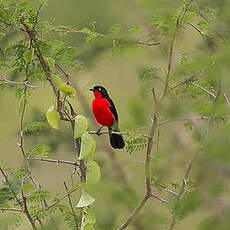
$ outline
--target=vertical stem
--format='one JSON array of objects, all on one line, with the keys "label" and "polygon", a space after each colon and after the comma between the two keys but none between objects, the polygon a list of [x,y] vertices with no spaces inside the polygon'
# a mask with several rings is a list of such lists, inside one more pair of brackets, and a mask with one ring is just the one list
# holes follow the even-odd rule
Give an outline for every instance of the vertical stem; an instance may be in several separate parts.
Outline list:
[{"label": "vertical stem", "polygon": [[145,164],[146,181],[146,194],[151,195],[151,186],[150,171],[151,155],[152,147],[153,143],[153,139],[157,125],[157,117],[155,113],[153,118],[152,125],[148,142],[147,149]]},{"label": "vertical stem", "polygon": [[27,207],[27,203],[26,198],[24,194],[24,179],[22,180],[21,191],[23,202],[23,207],[22,205],[23,211],[26,215],[32,226],[33,230],[37,230],[35,223],[32,217],[29,212]]},{"label": "vertical stem", "polygon": [[[175,206],[177,206],[179,203],[185,191],[186,187],[186,185],[193,162],[196,157],[198,153],[199,152],[197,152],[191,161],[188,165],[186,170],[185,175],[181,184],[181,186],[179,192],[177,196],[177,198]],[[170,224],[168,230],[173,230],[176,224],[176,218],[177,216],[175,212],[172,217],[171,223]]]},{"label": "vertical stem", "polygon": [[71,210],[74,220],[76,228],[77,230],[78,228],[78,226],[77,217],[74,211],[74,210],[71,199],[71,194],[70,196],[69,191],[65,181],[64,182],[65,190],[66,190],[68,197],[68,199]]}]

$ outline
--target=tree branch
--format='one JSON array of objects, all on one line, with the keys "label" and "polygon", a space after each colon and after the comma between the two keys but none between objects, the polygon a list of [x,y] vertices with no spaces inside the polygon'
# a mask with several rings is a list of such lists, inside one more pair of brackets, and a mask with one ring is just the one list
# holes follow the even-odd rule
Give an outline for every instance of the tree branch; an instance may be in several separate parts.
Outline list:
[{"label": "tree branch", "polygon": [[[176,207],[179,203],[186,189],[187,182],[192,165],[198,153],[198,150],[197,152],[191,161],[187,166],[187,167],[184,178],[183,178],[180,188],[176,201],[175,205]],[[176,224],[176,213],[173,213],[171,223],[170,222],[169,230],[173,230]]]},{"label": "tree branch", "polygon": [[194,82],[190,83],[197,87],[201,89],[202,91],[206,92],[206,93],[214,98],[216,98],[216,95],[211,92],[205,88],[201,86]]},{"label": "tree branch", "polygon": [[145,180],[146,188],[146,192],[144,196],[140,202],[133,211],[127,218],[125,222],[118,228],[118,230],[122,230],[128,227],[128,226],[131,222],[141,210],[149,198],[153,197],[161,201],[162,202],[167,203],[167,201],[152,193],[151,186],[150,170],[151,154],[153,142],[153,139],[157,125],[157,121],[158,121],[157,117],[154,113],[154,117],[152,121],[152,125],[148,141],[146,156],[145,163],[145,172],[146,176]]},{"label": "tree branch", "polygon": [[26,198],[24,194],[24,178],[22,181],[21,188],[21,192],[23,201],[23,205],[22,207],[23,211],[26,215],[31,224],[33,229],[36,230],[37,230],[35,223],[32,217],[29,212],[27,207],[27,203]]},{"label": "tree branch", "polygon": [[78,188],[76,188],[72,190],[65,195],[61,198],[56,201],[44,209],[47,210],[48,210],[53,207],[57,204],[64,200],[64,199],[70,195],[74,192],[80,189]]},{"label": "tree branch", "polygon": [[9,80],[6,78],[0,78],[0,81],[4,82],[8,84],[15,85],[21,85],[25,86],[29,88],[38,88],[38,86],[34,86],[29,84],[28,83],[27,81],[23,82],[16,82]]},{"label": "tree branch", "polygon": [[180,86],[184,85],[188,83],[197,79],[199,75],[203,74],[204,73],[214,65],[214,63],[213,63],[207,67],[196,72],[190,76],[182,80],[177,83],[175,83],[172,87],[168,89],[167,94],[171,91],[179,87]]},{"label": "tree branch", "polygon": [[125,135],[129,135],[129,132],[122,132],[108,131],[102,131],[98,132],[96,131],[88,131],[89,134],[96,135],[111,134]]},{"label": "tree branch", "polygon": [[[207,121],[211,119],[212,118],[214,117],[201,116],[195,116],[193,117],[183,118],[179,119],[166,121],[160,122],[158,122],[157,126],[164,126],[172,123],[181,122],[187,121],[198,120],[207,120]],[[214,118],[226,120],[224,119],[230,119],[230,116],[223,116],[219,117],[215,117]]]},{"label": "tree branch", "polygon": [[22,209],[10,208],[8,208],[0,207],[0,211],[8,211],[19,212],[23,212]]},{"label": "tree branch", "polygon": [[[132,44],[137,44],[150,47],[153,46],[159,45],[161,43],[159,42],[155,42],[149,43],[151,42],[138,41],[126,40],[121,38],[117,38],[103,34],[97,32],[96,35],[101,38],[112,40],[113,42],[116,41],[121,41]],[[85,34],[87,33],[80,31],[82,30],[74,29],[70,30],[54,29],[53,31],[65,33],[65,34],[70,33],[80,33]],[[93,31],[92,33],[94,33]]]},{"label": "tree branch", "polygon": [[163,92],[161,96],[162,99],[167,93],[169,85],[169,81],[171,72],[172,64],[173,55],[174,47],[175,42],[177,33],[179,30],[183,22],[185,16],[189,9],[189,7],[191,4],[193,0],[190,0],[185,7],[184,11],[181,17],[178,16],[177,20],[176,21],[176,27],[174,31],[170,45],[169,51],[168,64],[166,78]]},{"label": "tree branch", "polygon": [[204,37],[205,37],[205,34],[196,26],[190,22],[186,22],[186,23],[196,30],[198,33]]},{"label": "tree branch", "polygon": [[227,95],[224,90],[222,90],[224,97],[230,109],[230,101]]},{"label": "tree branch", "polygon": [[79,163],[76,162],[63,160],[55,159],[39,158],[27,158],[27,160],[33,160],[38,161],[49,162],[59,164],[67,164],[77,166],[79,166]]}]

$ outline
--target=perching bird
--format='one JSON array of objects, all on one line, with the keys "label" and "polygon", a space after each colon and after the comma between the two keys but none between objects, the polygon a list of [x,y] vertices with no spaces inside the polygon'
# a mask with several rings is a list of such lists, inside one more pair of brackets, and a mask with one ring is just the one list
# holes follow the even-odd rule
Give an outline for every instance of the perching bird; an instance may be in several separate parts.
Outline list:
[{"label": "perching bird", "polygon": [[[95,86],[89,90],[93,91],[95,97],[93,101],[92,102],[92,110],[95,118],[98,123],[102,125],[97,131],[98,134],[100,134],[100,130],[104,127],[102,126],[107,126],[110,132],[111,131],[119,132],[118,119],[118,115],[114,104],[112,100],[109,96],[105,88],[101,86]],[[125,144],[122,135],[109,133],[111,146],[116,149],[116,148],[120,149],[124,148]]]}]

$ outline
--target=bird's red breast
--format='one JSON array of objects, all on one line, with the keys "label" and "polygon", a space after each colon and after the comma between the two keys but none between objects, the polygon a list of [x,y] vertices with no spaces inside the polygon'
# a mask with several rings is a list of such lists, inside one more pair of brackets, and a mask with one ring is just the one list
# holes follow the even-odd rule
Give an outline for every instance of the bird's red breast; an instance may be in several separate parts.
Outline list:
[{"label": "bird's red breast", "polygon": [[95,118],[98,123],[105,126],[109,127],[113,124],[114,118],[115,120],[114,116],[111,111],[109,107],[110,107],[110,103],[109,102],[106,98],[102,98],[100,92],[94,92],[95,99],[92,102],[92,110]]}]

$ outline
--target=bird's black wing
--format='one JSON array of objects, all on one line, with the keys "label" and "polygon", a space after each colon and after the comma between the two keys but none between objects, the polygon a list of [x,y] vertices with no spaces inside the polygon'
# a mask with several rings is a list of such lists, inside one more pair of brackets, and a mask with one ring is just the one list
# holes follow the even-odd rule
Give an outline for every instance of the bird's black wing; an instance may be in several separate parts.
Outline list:
[{"label": "bird's black wing", "polygon": [[109,108],[112,113],[114,116],[116,121],[118,121],[118,116],[115,105],[114,104],[111,98],[109,97],[107,98],[106,98],[109,102],[110,103],[110,107]]}]

